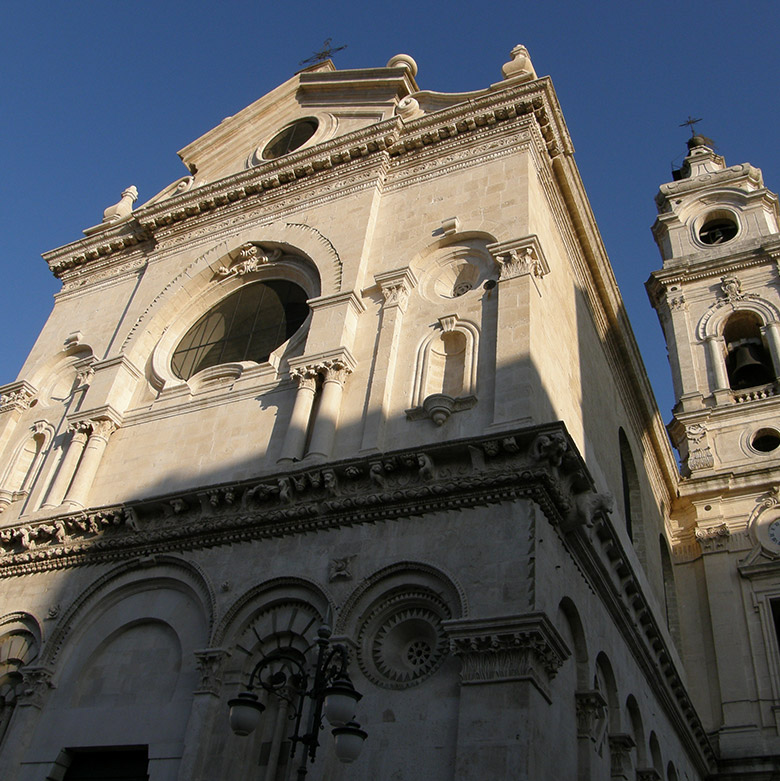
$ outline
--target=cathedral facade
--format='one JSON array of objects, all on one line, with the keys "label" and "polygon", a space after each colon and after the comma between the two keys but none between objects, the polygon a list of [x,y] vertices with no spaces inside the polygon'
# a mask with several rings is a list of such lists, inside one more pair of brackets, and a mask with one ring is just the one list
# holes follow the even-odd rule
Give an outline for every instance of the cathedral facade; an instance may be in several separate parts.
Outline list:
[{"label": "cathedral facade", "polygon": [[[780,326],[778,203],[750,164],[728,167],[705,137],[693,137],[684,165],[659,192],[655,235],[664,263],[647,284],[666,336],[677,402],[669,429],[679,465],[662,422],[573,158],[573,147],[550,79],[536,75],[525,47],[517,46],[497,83],[475,92],[448,94],[419,89],[414,59],[398,54],[384,67],[338,71],[330,61],[315,63],[179,152],[190,173],[139,207],[134,186],[82,238],[43,256],[63,287],[18,380],[0,390],[0,778],[25,781],[109,778],[194,781],[320,779],[565,779],[762,780],[780,777],[780,527],[778,401]],[[340,719],[322,696],[354,687],[363,697]]]}]

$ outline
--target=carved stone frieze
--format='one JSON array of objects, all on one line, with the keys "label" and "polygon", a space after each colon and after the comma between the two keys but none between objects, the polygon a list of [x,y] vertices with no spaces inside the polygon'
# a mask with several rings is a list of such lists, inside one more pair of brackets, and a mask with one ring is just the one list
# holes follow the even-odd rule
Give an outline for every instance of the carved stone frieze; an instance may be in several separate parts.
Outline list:
[{"label": "carved stone frieze", "polygon": [[51,556],[74,555],[82,552],[93,546],[100,550],[99,540],[109,531],[122,527],[133,529],[135,525],[132,511],[128,508],[115,508],[61,516],[50,520],[5,528],[0,531],[0,568],[11,561],[21,563],[46,560]]},{"label": "carved stone frieze", "polygon": [[497,682],[530,681],[549,699],[549,683],[563,663],[572,654],[563,639],[544,613],[532,613],[524,616],[488,619],[468,619],[445,622],[444,626],[450,638],[450,649],[461,661],[461,681],[463,685],[472,685]]},{"label": "carved stone frieze", "polygon": [[[522,118],[535,124],[539,138],[552,158],[572,148],[550,87],[544,82],[533,81],[508,92],[489,93],[482,97],[439,111],[400,123],[393,118],[353,132],[312,148],[297,150],[281,159],[269,161],[221,181],[203,185],[145,205],[114,225],[107,225],[95,234],[46,254],[45,258],[54,274],[61,278],[70,271],[127,250],[167,232],[175,224],[197,219],[216,211],[225,213],[248,202],[272,199],[276,190],[281,190],[286,203],[296,198],[290,192],[303,180],[330,178],[330,188],[343,192],[352,176],[336,175],[333,169],[350,164],[358,167],[375,157],[383,167],[388,156],[397,159],[423,151],[432,146],[443,145],[435,165],[452,167],[448,148],[458,139],[459,156],[484,157],[484,151],[464,147],[461,137],[492,133],[497,126]],[[495,142],[508,146],[516,143],[513,133]],[[163,238],[156,245],[161,249],[166,241],[177,243],[182,237]],[[363,175],[367,183],[377,178],[376,171]],[[312,204],[310,194],[302,197]]]}]

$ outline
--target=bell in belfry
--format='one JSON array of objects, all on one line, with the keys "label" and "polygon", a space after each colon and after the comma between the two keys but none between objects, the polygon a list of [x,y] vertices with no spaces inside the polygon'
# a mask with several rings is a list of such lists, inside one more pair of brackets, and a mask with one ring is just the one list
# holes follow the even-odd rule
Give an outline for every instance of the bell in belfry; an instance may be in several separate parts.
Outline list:
[{"label": "bell in belfry", "polygon": [[772,381],[772,376],[766,365],[761,345],[749,341],[737,347],[733,354],[733,369],[731,373],[732,382],[734,389],[743,389],[766,384]]}]

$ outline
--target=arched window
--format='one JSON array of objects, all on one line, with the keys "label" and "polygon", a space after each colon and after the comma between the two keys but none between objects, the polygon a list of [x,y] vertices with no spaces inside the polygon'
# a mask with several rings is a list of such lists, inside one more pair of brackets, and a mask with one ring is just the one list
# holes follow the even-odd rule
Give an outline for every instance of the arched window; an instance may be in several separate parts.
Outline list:
[{"label": "arched window", "polygon": [[180,342],[173,354],[171,367],[175,375],[182,379],[187,380],[201,370],[224,363],[247,361],[262,363],[268,360],[270,353],[290,338],[302,325],[309,313],[306,291],[294,283],[286,280],[270,280],[245,285],[221,301],[194,324]]},{"label": "arched window", "polygon": [[631,448],[624,430],[619,428],[619,443],[621,470],[622,492],[626,528],[630,539],[634,541],[635,522],[639,519],[641,511],[640,502],[639,482]]},{"label": "arched window", "polygon": [[734,391],[768,384],[775,380],[771,358],[764,344],[760,328],[761,324],[757,316],[753,312],[737,311],[724,324],[723,339],[726,346],[726,367],[730,386]]}]

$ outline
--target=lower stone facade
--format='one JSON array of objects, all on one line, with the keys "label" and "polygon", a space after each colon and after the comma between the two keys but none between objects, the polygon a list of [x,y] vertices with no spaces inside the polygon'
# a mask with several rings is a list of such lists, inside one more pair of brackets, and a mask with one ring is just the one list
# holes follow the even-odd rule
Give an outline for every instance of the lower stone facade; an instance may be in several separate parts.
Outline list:
[{"label": "lower stone facade", "polygon": [[320,624],[330,622],[336,639],[348,646],[352,681],[363,695],[357,716],[369,736],[359,760],[349,768],[336,761],[330,737],[323,731],[313,777],[435,779],[652,778],[672,767],[679,778],[704,779],[714,770],[713,754],[679,676],[679,663],[632,551],[623,548],[610,520],[609,500],[595,493],[584,463],[562,425],[558,424],[327,465],[325,470],[302,466],[257,483],[237,484],[56,519],[57,533],[32,527],[4,544],[2,609],[16,618],[16,636],[28,638],[24,679],[3,708],[9,709],[0,776],[20,779],[63,778],[73,745],[148,746],[149,778],[212,780],[242,777],[250,766],[260,779],[286,779],[294,769],[289,754],[286,706],[270,700],[257,734],[241,739],[229,731],[227,701],[245,687],[252,666],[279,647],[296,648],[310,658]]}]

